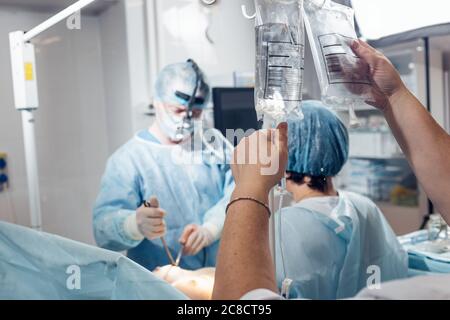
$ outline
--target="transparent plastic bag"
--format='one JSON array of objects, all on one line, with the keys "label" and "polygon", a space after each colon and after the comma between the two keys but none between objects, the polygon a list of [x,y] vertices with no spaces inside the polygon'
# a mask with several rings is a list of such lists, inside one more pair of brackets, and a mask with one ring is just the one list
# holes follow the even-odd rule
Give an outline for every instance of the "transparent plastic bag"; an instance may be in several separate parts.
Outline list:
[{"label": "transparent plastic bag", "polygon": [[304,28],[302,11],[303,5],[303,0],[255,0],[256,15],[256,69],[255,100],[258,119],[263,120],[266,126],[272,126],[294,116],[301,116],[300,105],[302,98],[304,59]]},{"label": "transparent plastic bag", "polygon": [[349,110],[351,118],[356,118],[353,107],[359,105],[364,105],[366,101],[375,101],[372,92],[372,80],[369,66],[354,54],[351,48],[351,44],[357,37],[354,22],[354,9],[329,0],[305,0],[304,7],[306,28],[309,39],[320,84],[323,102],[333,108]]}]

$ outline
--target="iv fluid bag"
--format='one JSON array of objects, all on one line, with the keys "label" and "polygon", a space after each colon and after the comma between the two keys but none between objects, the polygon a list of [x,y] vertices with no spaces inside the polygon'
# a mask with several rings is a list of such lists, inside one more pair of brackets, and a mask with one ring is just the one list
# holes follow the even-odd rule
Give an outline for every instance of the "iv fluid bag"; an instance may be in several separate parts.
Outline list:
[{"label": "iv fluid bag", "polygon": [[270,122],[271,126],[295,116],[301,116],[300,105],[302,98],[304,59],[304,31],[302,14],[303,0],[254,0],[257,14],[256,33],[256,72],[255,95],[256,109],[259,121],[263,119],[265,123]]},{"label": "iv fluid bag", "polygon": [[354,24],[354,9],[329,0],[305,0],[304,5],[306,30],[310,41],[314,60],[320,84],[323,102],[328,105],[337,109],[347,109],[357,105],[365,104],[365,101],[374,101],[372,93],[372,81],[369,66],[354,54],[351,48],[351,44],[357,37]]}]

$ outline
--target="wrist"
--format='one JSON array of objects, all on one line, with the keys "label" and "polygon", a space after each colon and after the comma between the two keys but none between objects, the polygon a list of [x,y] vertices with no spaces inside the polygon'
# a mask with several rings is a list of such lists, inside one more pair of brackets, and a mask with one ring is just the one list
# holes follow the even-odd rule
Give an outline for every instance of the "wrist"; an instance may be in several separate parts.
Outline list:
[{"label": "wrist", "polygon": [[393,93],[388,99],[389,103],[388,107],[384,110],[385,112],[391,110],[386,110],[387,109],[391,109],[399,105],[403,105],[403,101],[409,96],[410,92],[404,84],[402,84],[402,86]]},{"label": "wrist", "polygon": [[266,203],[268,202],[269,194],[271,189],[269,189],[259,186],[251,185],[253,186],[237,185],[236,186],[233,193],[231,197],[231,200],[242,197],[251,197],[256,199],[262,202]]},{"label": "wrist", "polygon": [[129,238],[136,241],[140,241],[144,239],[145,238],[139,230],[137,223],[136,217],[136,213],[133,213],[126,218],[124,222],[124,228],[125,232]]},{"label": "wrist", "polygon": [[202,226],[206,231],[208,234],[208,241],[209,245],[220,239],[221,233],[221,229],[217,226],[214,224],[210,222],[205,222]]}]

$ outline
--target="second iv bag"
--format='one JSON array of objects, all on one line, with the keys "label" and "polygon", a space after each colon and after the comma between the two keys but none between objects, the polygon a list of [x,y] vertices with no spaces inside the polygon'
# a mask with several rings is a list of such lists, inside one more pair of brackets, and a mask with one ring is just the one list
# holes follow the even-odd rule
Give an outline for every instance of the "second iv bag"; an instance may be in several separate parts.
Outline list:
[{"label": "second iv bag", "polygon": [[304,59],[304,31],[302,11],[303,7],[303,0],[255,0],[256,16],[256,67],[255,100],[258,119],[264,121],[266,125],[273,126],[294,116],[301,116],[300,105],[302,98]]},{"label": "second iv bag", "polygon": [[354,22],[354,9],[337,3],[331,0],[305,0],[304,4],[306,29],[310,43],[322,93],[322,99],[324,103],[336,109],[348,109],[350,114],[350,126],[357,126],[358,122],[354,110],[354,106],[363,105],[367,102],[373,102],[374,98],[372,92],[373,86],[369,65],[354,54],[350,44],[357,38]]}]

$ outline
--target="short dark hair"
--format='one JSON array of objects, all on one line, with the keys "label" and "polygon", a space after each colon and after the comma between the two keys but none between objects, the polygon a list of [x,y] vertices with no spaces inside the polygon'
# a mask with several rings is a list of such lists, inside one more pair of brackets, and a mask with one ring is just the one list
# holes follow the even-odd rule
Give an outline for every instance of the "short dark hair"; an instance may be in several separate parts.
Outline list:
[{"label": "short dark hair", "polygon": [[323,176],[312,176],[295,172],[288,171],[289,176],[290,177],[286,179],[292,181],[296,184],[300,185],[305,184],[304,178],[308,177],[312,180],[307,184],[309,186],[308,187],[314,190],[322,192],[327,192],[328,190],[327,177]]}]

